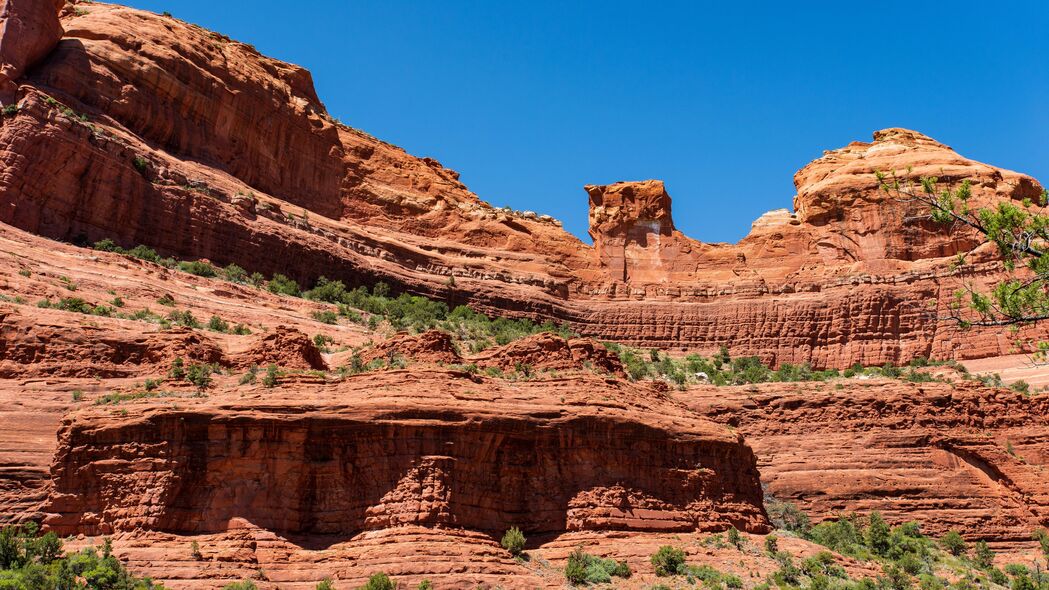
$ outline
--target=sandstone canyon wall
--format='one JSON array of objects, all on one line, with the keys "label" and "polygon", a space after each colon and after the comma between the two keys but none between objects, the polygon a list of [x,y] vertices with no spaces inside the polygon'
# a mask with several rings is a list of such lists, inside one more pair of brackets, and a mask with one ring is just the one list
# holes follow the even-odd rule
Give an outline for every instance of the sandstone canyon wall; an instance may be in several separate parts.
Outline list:
[{"label": "sandstone canyon wall", "polygon": [[[737,354],[760,354],[769,362],[807,362],[823,367],[904,362],[916,356],[991,356],[1009,352],[1012,344],[987,332],[962,333],[936,321],[930,301],[942,306],[960,282],[949,258],[978,246],[972,235],[931,224],[924,216],[878,191],[875,170],[973,180],[976,200],[1019,199],[1042,190],[1032,178],[971,161],[920,133],[895,128],[876,133],[873,143],[856,143],[827,153],[797,173],[794,211],[764,215],[739,245],[706,244],[685,237],[674,228],[668,192],[656,181],[589,187],[593,247],[583,244],[546,216],[492,208],[466,189],[455,172],[335,122],[325,111],[305,70],[261,56],[252,48],[178,20],[117,6],[86,3],[63,9],[61,41],[40,32],[37,45],[53,47],[18,80],[18,113],[4,117],[0,129],[0,221],[52,238],[89,242],[109,237],[126,246],[144,242],[165,254],[236,264],[265,273],[281,272],[307,283],[322,275],[361,285],[383,279],[403,289],[502,314],[554,318],[589,336],[650,346],[713,350],[724,344]],[[994,253],[977,247],[966,272],[978,281],[995,275]]]}]

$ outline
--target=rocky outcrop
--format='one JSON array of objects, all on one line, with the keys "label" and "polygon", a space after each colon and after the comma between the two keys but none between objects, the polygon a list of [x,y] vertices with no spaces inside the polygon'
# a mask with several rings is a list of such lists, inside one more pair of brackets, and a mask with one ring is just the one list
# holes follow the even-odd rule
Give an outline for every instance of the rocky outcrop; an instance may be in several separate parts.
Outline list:
[{"label": "rocky outcrop", "polygon": [[832,518],[844,511],[881,511],[890,522],[919,521],[926,532],[938,535],[954,528],[970,539],[987,539],[1004,549],[1029,542],[1032,530],[1049,525],[1049,493],[1044,484],[1044,473],[1049,461],[1049,396],[1029,397],[1013,391],[972,384],[914,384],[892,380],[853,380],[841,386],[814,384],[770,384],[740,388],[697,387],[681,394],[680,399],[708,417],[736,427],[755,448],[763,481],[774,498],[794,502],[816,519]]},{"label": "rocky outcrop", "polygon": [[831,151],[803,168],[794,177],[798,192],[794,204],[799,222],[819,229],[821,234],[816,246],[823,263],[887,259],[910,260],[947,257],[972,250],[981,243],[977,235],[963,227],[953,228],[931,222],[916,204],[897,201],[880,192],[876,172],[895,173],[902,179],[916,180],[923,176],[939,178],[942,182],[956,184],[968,179],[973,185],[973,206],[986,206],[1002,200],[1020,201],[1026,198],[1036,200],[1043,188],[1028,176],[973,161],[959,155],[949,147],[915,131],[893,128],[875,132],[873,143],[854,142],[843,148]]},{"label": "rocky outcrop", "polygon": [[[915,176],[932,172],[952,181],[972,179],[977,202],[1021,198],[1041,191],[1032,178],[975,162],[918,133],[893,128],[876,133],[874,140],[829,152],[797,173],[795,211],[763,216],[739,245],[706,244],[675,231],[668,192],[659,180],[589,187],[593,248],[582,243],[544,215],[493,208],[465,188],[455,172],[335,122],[326,113],[306,70],[259,55],[254,49],[170,17],[92,2],[63,13],[64,39],[19,81],[19,112],[0,120],[0,222],[60,240],[89,242],[110,237],[126,247],[142,242],[165,254],[231,263],[267,274],[281,272],[307,284],[324,275],[354,285],[384,280],[399,289],[468,305],[486,313],[564,322],[581,335],[648,346],[710,352],[725,344],[735,355],[758,354],[771,363],[809,363],[822,367],[904,362],[916,356],[992,356],[1012,352],[1012,340],[977,331],[962,333],[937,321],[930,300],[944,306],[958,284],[952,256],[978,245],[971,234],[938,226],[878,190],[875,170],[895,170]],[[966,276],[979,283],[1001,275],[990,248],[973,251]]]},{"label": "rocky outcrop", "polygon": [[755,533],[767,530],[753,454],[738,436],[695,416],[677,404],[627,384],[597,378],[527,382],[511,385],[495,380],[477,382],[447,372],[419,370],[360,375],[335,384],[285,391],[269,389],[256,401],[239,397],[181,400],[177,408],[162,402],[125,405],[121,416],[96,408],[83,409],[63,422],[52,470],[53,490],[45,523],[59,534],[93,534],[140,530],[191,533],[226,531],[237,518],[282,534],[343,536],[407,525],[462,528],[499,534],[513,524],[533,534],[573,530],[633,530],[666,531],[722,530],[731,525]]},{"label": "rocky outcrop", "polygon": [[28,67],[34,64],[49,53],[64,35],[58,14],[59,10],[64,5],[64,0],[1,0],[0,5],[0,97],[5,105],[13,98],[16,88],[15,81],[22,77]]},{"label": "rocky outcrop", "polygon": [[236,365],[242,367],[264,367],[272,364],[285,369],[327,370],[328,366],[314,342],[304,333],[294,328],[279,325],[271,332],[258,337],[249,349],[237,356]]},{"label": "rocky outcrop", "polygon": [[221,349],[211,338],[192,330],[181,328],[165,331],[147,328],[136,322],[109,321],[104,325],[82,321],[79,314],[39,311],[28,315],[15,306],[0,306],[0,379],[31,376],[112,378],[163,373],[177,356],[187,361],[222,365],[228,363]]},{"label": "rocky outcrop", "polygon": [[379,343],[361,353],[361,358],[364,363],[375,361],[388,361],[399,358],[416,362],[450,364],[459,363],[462,359],[450,334],[441,330],[433,329],[414,336],[406,332],[399,332],[390,338]]},{"label": "rocky outcrop", "polygon": [[543,371],[574,370],[589,368],[619,376],[625,376],[622,365],[617,355],[609,351],[602,345],[590,339],[580,338],[567,339],[552,333],[544,332],[510,342],[503,346],[494,348],[469,358],[469,361],[483,367],[493,367],[505,371]]}]

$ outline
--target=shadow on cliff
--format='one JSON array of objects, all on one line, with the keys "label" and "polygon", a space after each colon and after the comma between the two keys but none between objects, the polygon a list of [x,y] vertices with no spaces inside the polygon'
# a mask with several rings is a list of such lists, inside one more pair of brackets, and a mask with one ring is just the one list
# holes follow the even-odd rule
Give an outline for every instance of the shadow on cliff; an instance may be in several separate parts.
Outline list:
[{"label": "shadow on cliff", "polygon": [[[753,454],[746,445],[671,436],[667,431],[632,422],[586,416],[554,424],[511,418],[472,419],[454,412],[445,414],[440,425],[419,420],[356,420],[293,416],[214,416],[184,413],[155,416],[93,442],[89,432],[73,433],[68,452],[57,456],[53,476],[60,497],[74,491],[81,504],[48,524],[60,532],[95,532],[82,520],[86,514],[112,514],[106,525],[116,531],[142,527],[171,533],[190,534],[225,532],[241,520],[278,534],[307,549],[323,549],[364,532],[410,526],[481,531],[497,539],[512,525],[531,535],[579,530],[631,530],[664,531],[722,530],[731,526],[760,533],[767,527]],[[153,448],[169,468],[133,485],[140,448]],[[76,466],[92,463],[91,476]]]}]

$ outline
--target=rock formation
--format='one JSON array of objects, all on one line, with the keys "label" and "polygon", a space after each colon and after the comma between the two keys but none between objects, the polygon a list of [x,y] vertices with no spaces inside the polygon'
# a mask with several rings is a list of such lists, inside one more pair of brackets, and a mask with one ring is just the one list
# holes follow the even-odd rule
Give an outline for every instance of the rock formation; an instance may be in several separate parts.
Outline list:
[{"label": "rock formation", "polygon": [[[972,182],[975,203],[984,204],[1035,197],[1043,188],[1031,177],[976,162],[913,130],[889,129],[819,157],[796,173],[794,207],[766,213],[739,244],[707,244],[676,230],[666,187],[658,180],[589,186],[591,247],[546,216],[490,207],[434,159],[416,157],[329,117],[306,70],[258,54],[253,48],[170,17],[96,2],[0,1],[0,206],[0,523],[37,520],[63,535],[115,535],[119,556],[176,588],[209,588],[252,575],[283,588],[307,589],[327,575],[355,587],[380,568],[415,584],[429,576],[445,587],[561,587],[560,566],[578,543],[637,568],[636,588],[654,581],[648,557],[658,545],[682,543],[692,556],[764,576],[778,566],[770,556],[705,546],[697,535],[736,526],[758,542],[769,529],[762,488],[822,519],[843,511],[880,509],[892,523],[919,518],[932,534],[952,528],[1027,560],[1030,528],[1049,525],[1044,469],[1049,458],[1046,399],[971,383],[933,384],[843,378],[828,382],[671,390],[664,382],[631,383],[602,340],[705,354],[726,345],[734,356],[755,355],[772,364],[807,363],[819,368],[902,363],[918,357],[990,360],[1013,351],[1014,334],[958,329],[935,319],[959,282],[956,255],[966,253],[965,278],[985,283],[1002,277],[995,251],[966,230],[932,224],[922,211],[879,190],[878,171]],[[324,322],[334,305],[271,293],[248,282],[198,276],[130,255],[83,247],[106,237],[127,248],[141,243],[164,255],[287,275],[307,286],[323,275],[355,287],[385,280],[397,291],[425,295],[495,316],[566,323],[580,338],[540,333],[472,354],[442,330],[400,334],[374,317]],[[216,366],[213,382],[198,386],[167,376],[174,358]],[[509,525],[525,529],[534,561],[513,560],[496,543]],[[780,540],[797,558],[820,550],[799,538]],[[246,369],[278,365],[276,384]],[[867,573],[873,566],[838,557],[844,568]],[[1046,327],[1033,326],[1018,336],[1045,337]],[[210,330],[188,319],[211,317]]]},{"label": "rock formation", "polygon": [[33,65],[52,51],[64,34],[58,15],[59,11],[65,0],[3,0],[0,4],[0,96],[5,104],[10,104],[9,99],[13,97],[17,88],[15,81],[22,77],[28,67]]},{"label": "rock formation", "polygon": [[914,384],[882,379],[866,381],[855,379],[840,387],[787,384],[769,384],[736,389],[705,387],[691,389],[679,398],[703,414],[738,428],[754,446],[767,491],[779,500],[795,502],[814,518],[833,518],[842,511],[880,511],[891,521],[919,520],[926,531],[938,536],[953,528],[969,538],[992,539],[999,547],[1027,543],[1033,530],[1049,522],[1049,493],[1044,484],[1044,472],[1049,461],[1049,396],[1030,397],[1014,391],[988,388],[972,384]]},{"label": "rock formation", "polygon": [[538,382],[509,387],[496,380],[461,379],[453,373],[416,370],[354,377],[333,385],[265,392],[265,403],[236,399],[184,400],[177,411],[164,404],[124,405],[133,416],[115,418],[108,408],[83,410],[64,421],[52,470],[53,486],[46,524],[60,534],[98,534],[142,530],[182,533],[225,532],[237,518],[285,535],[350,535],[404,525],[462,528],[499,534],[514,524],[534,534],[581,530],[635,530],[668,531],[721,530],[731,525],[754,533],[768,530],[753,455],[739,437],[637,387],[593,377]]},{"label": "rock formation", "polygon": [[[726,344],[735,354],[758,354],[771,363],[806,362],[823,367],[904,362],[916,356],[993,356],[1011,352],[1012,343],[979,331],[963,333],[936,321],[929,300],[943,305],[958,284],[951,257],[978,245],[970,233],[931,224],[921,213],[879,192],[874,171],[895,170],[904,175],[937,174],[949,181],[972,180],[976,200],[1016,199],[1037,194],[1042,187],[1029,177],[971,161],[919,133],[894,128],[876,133],[873,143],[857,143],[829,152],[797,173],[794,211],[763,216],[739,245],[704,244],[675,231],[668,193],[658,180],[589,187],[594,247],[586,246],[546,216],[492,208],[466,189],[456,173],[335,122],[327,115],[305,70],[264,57],[249,47],[174,19],[111,5],[84,2],[63,13],[64,37],[47,56],[18,80],[19,112],[5,117],[0,128],[0,221],[52,238],[90,242],[108,237],[127,247],[144,242],[166,255],[234,263],[267,274],[279,271],[307,284],[322,275],[356,285],[385,280],[399,289],[467,304],[488,313],[558,320],[587,336],[651,346],[710,351]],[[976,248],[966,275],[988,281],[999,271],[990,248]],[[33,44],[46,47],[50,37],[40,33]]]}]

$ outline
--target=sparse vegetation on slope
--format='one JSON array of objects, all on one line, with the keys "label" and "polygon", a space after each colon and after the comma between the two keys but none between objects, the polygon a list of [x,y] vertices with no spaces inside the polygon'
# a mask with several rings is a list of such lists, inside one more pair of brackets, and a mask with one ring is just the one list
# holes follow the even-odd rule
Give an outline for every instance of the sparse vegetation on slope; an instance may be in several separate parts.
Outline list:
[{"label": "sparse vegetation on slope", "polygon": [[0,532],[0,590],[64,590],[81,588],[93,590],[163,590],[163,586],[147,578],[139,578],[131,574],[121,562],[113,555],[110,541],[106,538],[100,548],[92,547],[85,548],[75,553],[65,553],[61,540],[53,533],[38,535],[39,527],[31,522],[21,526],[5,526]]}]

